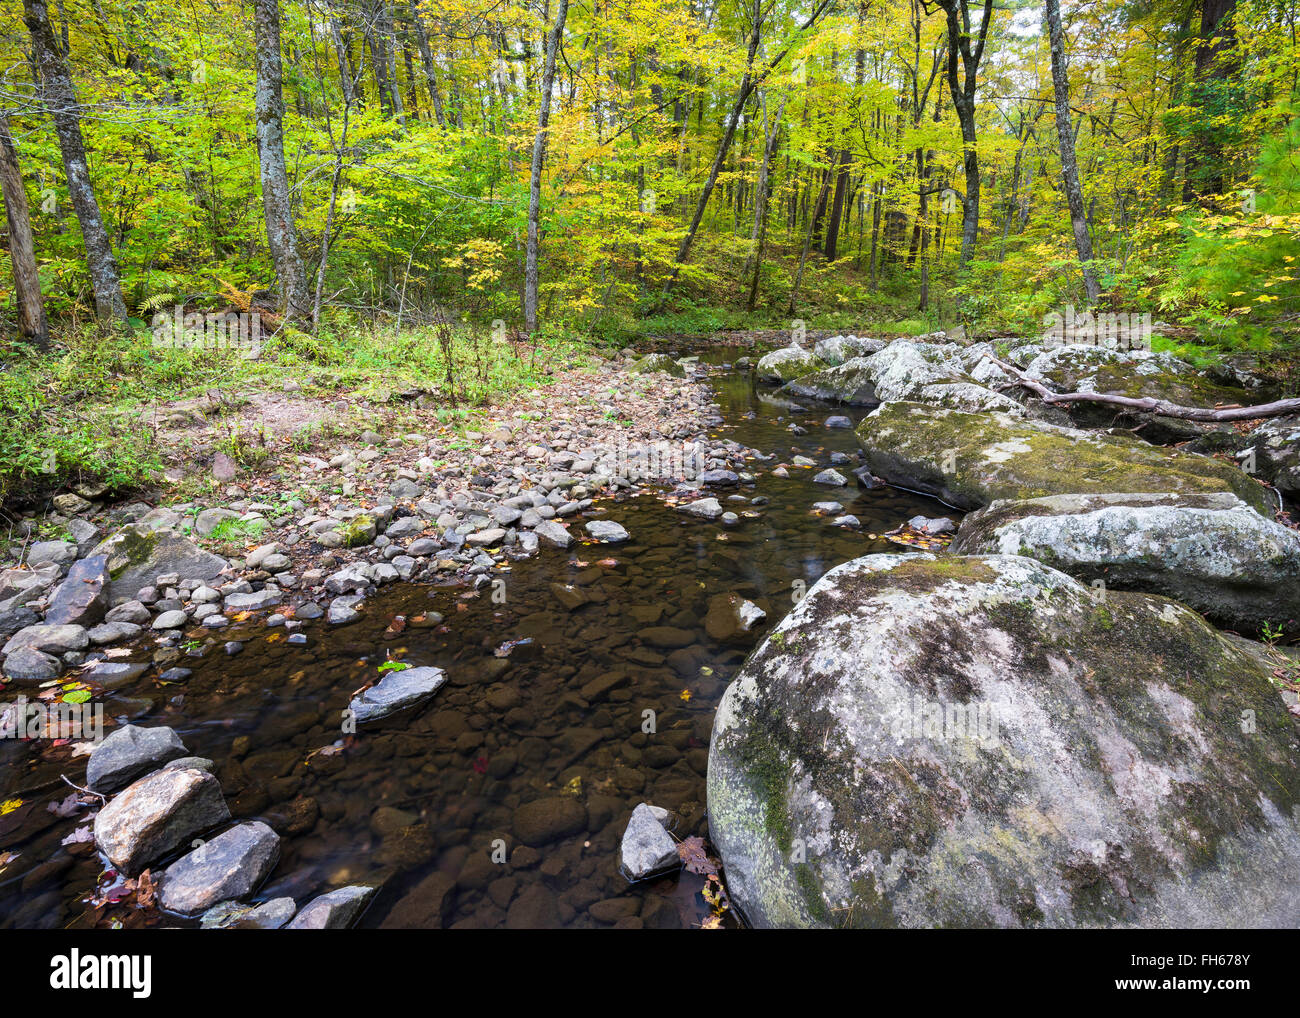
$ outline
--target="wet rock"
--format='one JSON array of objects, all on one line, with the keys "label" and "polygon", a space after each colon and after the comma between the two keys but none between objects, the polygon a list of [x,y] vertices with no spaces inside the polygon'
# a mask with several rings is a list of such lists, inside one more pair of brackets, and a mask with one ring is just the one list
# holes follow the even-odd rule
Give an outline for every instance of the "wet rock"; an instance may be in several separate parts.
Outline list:
[{"label": "wet rock", "polygon": [[423,879],[393,906],[380,925],[380,929],[423,929],[444,927],[452,912],[455,901],[456,881],[449,875],[435,870]]},{"label": "wet rock", "polygon": [[228,820],[230,815],[216,778],[201,770],[157,770],[132,784],[99,812],[94,823],[95,843],[114,865],[129,875],[133,875],[160,857],[183,845],[196,836]]},{"label": "wet rock", "polygon": [[852,428],[852,421],[849,417],[840,415],[832,415],[824,420],[824,427],[831,429],[847,429]]},{"label": "wet rock", "polygon": [[[708,766],[708,807],[711,836],[721,852],[732,900],[754,926],[837,926],[850,913],[858,925],[877,927],[1292,927],[1300,902],[1293,863],[1300,846],[1300,731],[1271,686],[1268,670],[1178,603],[1144,594],[1110,592],[1101,604],[1086,586],[1029,558],[911,555],[868,555],[827,572],[739,671],[716,714]],[[795,837],[808,847],[802,862],[790,861]]]},{"label": "wet rock", "polygon": [[224,559],[201,549],[191,541],[173,533],[152,531],[148,529],[129,525],[113,534],[93,550],[92,555],[107,555],[111,581],[109,595],[111,600],[134,599],[145,588],[154,584],[159,576],[170,573],[196,580],[213,580],[228,565]]},{"label": "wet rock", "polygon": [[974,509],[1000,498],[1031,498],[1057,494],[1129,492],[1193,494],[1228,490],[1262,512],[1268,507],[1267,495],[1260,484],[1227,462],[1153,446],[1135,439],[1051,425],[995,412],[974,414],[934,408],[904,401],[884,404],[862,421],[856,432],[870,471],[886,481],[936,496],[961,509]]},{"label": "wet rock", "polygon": [[164,909],[187,915],[197,914],[224,900],[242,898],[252,893],[273,869],[279,857],[279,836],[263,822],[254,821],[239,824],[208,840],[167,867],[161,881],[159,900]]},{"label": "wet rock", "polygon": [[320,896],[305,906],[284,929],[343,929],[352,925],[360,916],[379,888],[363,885],[350,885]]},{"label": "wet rock", "polygon": [[813,479],[814,483],[833,486],[843,486],[848,483],[846,478],[837,471],[828,468],[815,475]]},{"label": "wet rock", "polygon": [[515,811],[513,818],[513,831],[516,837],[526,845],[536,848],[585,831],[587,827],[587,812],[585,807],[577,798],[570,796],[551,796],[520,805]]},{"label": "wet rock", "polygon": [[554,893],[541,884],[531,884],[522,891],[511,904],[507,913],[505,925],[507,929],[517,930],[534,929],[553,929],[561,926],[558,904]]},{"label": "wet rock", "polygon": [[793,343],[789,346],[772,352],[763,357],[757,362],[756,369],[757,376],[762,380],[783,383],[827,367],[816,355]]},{"label": "wet rock", "polygon": [[636,881],[647,879],[679,868],[681,863],[676,844],[666,830],[651,806],[643,802],[634,809],[622,837],[620,848],[620,866],[629,880]]},{"label": "wet rock", "polygon": [[66,579],[53,593],[45,613],[45,623],[54,625],[73,624],[88,627],[93,626],[103,618],[108,606],[108,587],[110,580],[107,565],[107,556],[97,555],[77,561],[70,569]]},{"label": "wet rock", "polygon": [[213,906],[202,915],[200,922],[201,929],[279,929],[292,919],[296,912],[296,904],[293,898],[282,897],[273,899],[255,907],[232,901],[223,902]]},{"label": "wet rock", "polygon": [[111,792],[126,786],[136,779],[172,761],[186,756],[188,751],[175,731],[167,726],[146,727],[133,725],[126,725],[114,731],[93,749],[87,764],[87,787],[101,793]]},{"label": "wet rock", "polygon": [[1265,624],[1279,625],[1289,633],[1300,616],[1300,534],[1260,515],[1233,494],[1200,495],[1115,494],[1107,495],[1064,495],[1026,500],[999,501],[965,519],[951,550],[964,554],[995,553],[1029,555],[1084,581],[1101,580],[1108,589],[1141,590],[1176,598],[1222,625],[1257,634]]},{"label": "wet rock", "polygon": [[39,683],[57,678],[62,673],[62,665],[58,658],[30,647],[21,647],[3,658],[3,676],[16,682]]},{"label": "wet rock", "polygon": [[739,484],[739,477],[735,472],[723,469],[715,469],[702,472],[698,478],[700,483],[709,486],[720,487],[733,486]]},{"label": "wet rock", "polygon": [[40,624],[26,627],[13,635],[0,650],[0,654],[8,655],[21,648],[31,648],[47,654],[60,655],[73,651],[84,650],[90,643],[85,627],[73,624],[53,625]]},{"label": "wet rock", "polygon": [[931,536],[935,536],[955,532],[956,526],[951,519],[946,517],[930,518],[918,515],[908,520],[908,525],[914,529]]},{"label": "wet rock", "polygon": [[375,721],[423,701],[434,694],[446,680],[445,670],[434,667],[416,667],[386,673],[377,684],[371,687],[350,702],[349,708],[358,724]]},{"label": "wet rock", "polygon": [[327,613],[327,620],[330,625],[337,626],[349,624],[358,620],[361,616],[357,609],[364,599],[358,595],[349,595],[335,598],[330,604]]},{"label": "wet rock", "polygon": [[748,637],[754,625],[766,617],[766,613],[752,602],[735,593],[714,595],[710,600],[707,613],[704,619],[705,628],[711,638],[720,642],[728,642]]},{"label": "wet rock", "polygon": [[677,511],[693,516],[706,519],[715,519],[721,516],[724,511],[717,499],[710,497],[675,506]]},{"label": "wet rock", "polygon": [[573,539],[569,532],[564,526],[553,520],[545,520],[537,525],[534,529],[534,534],[551,545],[563,549],[567,548],[573,543]]},{"label": "wet rock", "polygon": [[614,521],[600,520],[592,520],[585,524],[586,531],[594,539],[603,543],[619,543],[628,541],[630,536],[624,527]]}]

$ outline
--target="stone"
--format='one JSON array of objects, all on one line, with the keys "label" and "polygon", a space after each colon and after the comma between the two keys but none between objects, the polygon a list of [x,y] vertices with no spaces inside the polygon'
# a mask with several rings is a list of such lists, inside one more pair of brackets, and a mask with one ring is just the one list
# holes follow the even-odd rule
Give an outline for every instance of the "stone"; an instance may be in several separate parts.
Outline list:
[{"label": "stone", "polygon": [[306,905],[284,929],[344,929],[352,925],[361,915],[377,891],[377,887],[361,885],[350,885],[319,896]]},{"label": "stone", "polygon": [[1105,589],[1140,590],[1176,598],[1221,625],[1254,634],[1268,624],[1291,632],[1300,616],[1300,534],[1260,515],[1231,493],[1199,495],[1144,494],[1062,495],[1026,500],[1001,500],[965,518],[950,550],[963,554],[1015,554],[1031,556],[1085,582],[1100,581]]},{"label": "stone", "polygon": [[87,627],[94,625],[103,618],[108,608],[108,590],[110,579],[105,554],[88,557],[74,563],[64,581],[51,595],[45,614],[45,624],[74,624]]},{"label": "stone", "polygon": [[843,475],[836,471],[828,468],[815,475],[813,479],[814,483],[833,486],[843,486],[847,485],[848,481]]},{"label": "stone", "polygon": [[296,902],[288,896],[270,900],[255,907],[232,901],[223,902],[209,908],[200,919],[200,928],[205,929],[279,929],[292,919],[296,912]]},{"label": "stone", "polygon": [[735,593],[711,596],[704,620],[705,630],[711,638],[721,643],[747,639],[755,624],[766,617],[766,613],[752,602]]},{"label": "stone", "polygon": [[722,469],[713,469],[702,472],[697,479],[703,485],[717,487],[733,486],[739,483],[739,476],[733,471]]},{"label": "stone", "polygon": [[36,542],[27,549],[26,562],[29,567],[36,567],[48,564],[54,564],[60,566],[69,564],[76,559],[78,549],[76,543],[58,540]]},{"label": "stone", "polygon": [[142,590],[155,584],[157,577],[169,573],[175,573],[190,579],[202,581],[215,579],[227,566],[226,560],[201,549],[190,540],[173,533],[152,531],[127,525],[96,546],[91,555],[107,555],[111,581],[109,595],[111,601],[135,599]]},{"label": "stone", "polygon": [[649,804],[642,802],[633,811],[621,840],[619,858],[620,867],[630,881],[641,881],[680,868],[681,860],[675,843]]},{"label": "stone", "polygon": [[[1015,556],[942,556],[922,553],[860,557],[826,572],[739,670],[716,713],[708,761],[708,817],[734,904],[755,927],[841,926],[847,920],[864,927],[1204,928],[1293,926],[1300,904],[1293,863],[1300,848],[1300,732],[1269,681],[1269,670],[1177,602],[1146,594],[1110,592],[1101,604],[1088,587],[1032,559]],[[792,860],[794,838],[808,848]]]},{"label": "stone", "polygon": [[127,622],[104,622],[89,629],[87,635],[92,644],[99,646],[115,643],[138,636],[143,630],[142,626]]},{"label": "stone", "polygon": [[893,484],[930,494],[962,510],[977,509],[997,499],[1039,497],[1057,494],[1232,492],[1262,513],[1269,506],[1266,491],[1259,483],[1230,464],[1204,456],[1153,446],[1136,439],[1057,426],[996,412],[970,413],[934,408],[911,402],[886,403],[863,419],[856,433],[871,473]]},{"label": "stone", "polygon": [[428,699],[445,683],[447,677],[444,669],[426,666],[386,672],[378,683],[366,690],[350,702],[349,707],[357,724],[375,721]]},{"label": "stone", "polygon": [[510,904],[506,917],[505,926],[509,930],[549,929],[558,928],[561,924],[558,903],[554,894],[545,886],[539,883],[528,885]]},{"label": "stone", "polygon": [[584,832],[587,828],[587,811],[583,803],[573,796],[549,796],[523,804],[516,809],[513,816],[513,831],[515,836],[526,845],[536,848]]},{"label": "stone", "polygon": [[885,341],[853,336],[833,336],[815,343],[814,353],[821,361],[830,366],[839,365],[852,358],[870,355],[885,347]]},{"label": "stone", "polygon": [[48,654],[61,655],[69,652],[84,650],[90,643],[85,627],[73,624],[52,625],[40,624],[23,628],[14,634],[0,650],[0,654],[8,655],[23,647],[29,647]]},{"label": "stone", "polygon": [[277,589],[268,587],[260,591],[255,591],[244,593],[232,593],[225,596],[224,603],[224,609],[234,611],[260,611],[279,605],[283,602],[283,593]]},{"label": "stone", "polygon": [[709,519],[715,519],[721,516],[724,511],[718,499],[710,497],[675,506],[676,511],[700,518]]},{"label": "stone", "polygon": [[573,543],[573,539],[568,530],[561,524],[553,520],[545,520],[534,527],[534,532],[537,536],[551,545],[563,549],[567,548]]},{"label": "stone", "polygon": [[129,600],[109,610],[105,616],[105,623],[117,623],[121,622],[142,625],[150,620],[151,614],[148,609],[141,602],[134,600]]},{"label": "stone", "polygon": [[216,777],[199,770],[164,770],[153,772],[128,787],[99,812],[94,821],[95,843],[114,866],[128,875],[134,875],[153,862],[208,830],[231,818]]},{"label": "stone", "polygon": [[909,526],[927,535],[936,536],[954,532],[957,528],[949,517],[931,518],[918,515],[908,521]]},{"label": "stone", "polygon": [[380,924],[380,929],[423,929],[443,927],[452,913],[455,899],[456,882],[453,876],[434,870],[399,900]]},{"label": "stone", "polygon": [[628,541],[630,536],[624,527],[614,521],[600,520],[594,520],[586,522],[585,527],[588,534],[597,541],[604,543],[619,543]]},{"label": "stone", "polygon": [[31,647],[21,647],[4,657],[2,670],[5,677],[16,682],[29,683],[39,683],[55,679],[62,673],[62,665],[58,658]]},{"label": "stone", "polygon": [[170,761],[187,756],[188,751],[174,729],[165,726],[147,727],[132,725],[126,725],[114,731],[94,748],[87,763],[86,787],[101,793],[112,792],[124,787],[140,777],[161,767]]},{"label": "stone", "polygon": [[194,532],[201,537],[211,536],[223,523],[240,520],[241,514],[233,510],[217,507],[203,510],[197,514],[194,524]]},{"label": "stone", "polygon": [[831,429],[851,429],[853,426],[851,418],[841,415],[833,415],[826,418],[824,422],[824,427]]},{"label": "stone", "polygon": [[190,619],[184,610],[174,609],[162,612],[154,619],[151,629],[156,630],[177,629],[186,625]]},{"label": "stone", "polygon": [[229,483],[237,477],[239,472],[236,463],[226,454],[218,452],[214,456],[211,470],[212,476],[216,481],[223,483]]},{"label": "stone", "polygon": [[239,824],[206,841],[166,868],[160,882],[159,903],[167,910],[185,915],[193,915],[207,910],[221,901],[246,897],[258,887],[275,866],[280,854],[279,837],[265,822],[253,821]]},{"label": "stone", "polygon": [[73,516],[84,512],[92,508],[91,502],[73,493],[65,493],[55,496],[52,500],[53,507],[64,515]]},{"label": "stone", "polygon": [[804,349],[795,342],[790,345],[774,351],[764,356],[756,363],[756,374],[760,380],[785,383],[804,375],[823,369],[827,366],[814,354]]}]

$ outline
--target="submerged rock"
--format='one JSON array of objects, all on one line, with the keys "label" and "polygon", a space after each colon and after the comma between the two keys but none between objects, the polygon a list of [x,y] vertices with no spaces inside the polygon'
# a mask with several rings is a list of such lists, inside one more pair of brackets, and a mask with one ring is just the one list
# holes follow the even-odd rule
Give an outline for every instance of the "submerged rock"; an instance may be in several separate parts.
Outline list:
[{"label": "submerged rock", "polygon": [[888,482],[936,496],[961,509],[977,509],[997,499],[1039,497],[1053,494],[1130,492],[1173,493],[1232,492],[1262,513],[1269,506],[1267,492],[1258,482],[1227,462],[1150,445],[1137,439],[1056,426],[996,412],[974,414],[934,408],[910,401],[885,404],[864,418],[856,433],[871,472]]},{"label": "submerged rock", "polygon": [[1257,634],[1265,623],[1280,624],[1289,633],[1300,616],[1300,533],[1264,518],[1231,493],[1199,495],[1117,494],[1105,495],[1063,495],[1019,501],[1001,500],[965,518],[951,551],[963,554],[994,553],[1028,555],[1085,581],[1101,580],[1107,588],[1148,591],[1176,598],[1221,624]]},{"label": "submerged rock", "polygon": [[446,672],[440,668],[426,666],[387,672],[379,682],[352,700],[348,706],[358,724],[375,721],[427,699],[446,681]]},{"label": "submerged rock", "polygon": [[675,843],[662,824],[660,814],[667,816],[666,811],[660,810],[656,812],[654,807],[642,802],[633,811],[623,835],[619,852],[620,866],[630,881],[639,881],[680,868],[681,860]]},{"label": "submerged rock", "polygon": [[704,620],[706,631],[712,639],[722,642],[738,641],[749,638],[754,625],[767,617],[760,607],[736,593],[714,595],[710,600]]},{"label": "submerged rock", "polygon": [[1293,863],[1300,849],[1300,731],[1270,683],[1268,669],[1224,639],[1191,611],[1162,597],[1112,592],[1100,603],[1089,588],[1031,558],[910,555],[868,555],[827,572],[750,658],[724,696],[714,723],[708,770],[709,826],[725,865],[731,899],[755,926],[982,927],[1180,927],[1293,926],[1300,904]]}]

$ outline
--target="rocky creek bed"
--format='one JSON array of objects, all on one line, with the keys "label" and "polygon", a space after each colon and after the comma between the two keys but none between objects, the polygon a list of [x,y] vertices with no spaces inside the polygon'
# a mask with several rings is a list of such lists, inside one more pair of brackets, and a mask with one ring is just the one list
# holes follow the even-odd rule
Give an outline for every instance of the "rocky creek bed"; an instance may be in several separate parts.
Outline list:
[{"label": "rocky creek bed", "polygon": [[[6,691],[102,704],[112,737],[97,748],[71,739],[2,742],[4,815],[0,816],[0,924],[19,927],[117,924],[462,927],[718,925],[717,853],[738,912],[755,925],[1286,925],[1297,914],[1298,672],[1285,650],[1249,638],[1293,629],[1300,612],[1300,541],[1286,510],[1295,492],[1293,422],[1146,430],[1145,438],[1035,401],[997,365],[1004,355],[1035,378],[1098,390],[1247,395],[1267,385],[1244,368],[1207,378],[1168,355],[959,342],[939,334],[910,341],[813,336],[806,349],[706,349],[707,366],[666,352],[612,365],[545,415],[525,411],[463,441],[367,434],[356,447],[298,467],[342,482],[332,498],[275,505],[253,481],[217,506],[132,506],[96,513],[86,491],[59,504],[74,541],[23,543],[26,567],[5,572],[0,597]],[[628,478],[629,447],[643,470],[670,449],[701,472],[688,486]],[[191,537],[260,520],[259,540],[216,556]],[[919,719],[952,710],[979,723],[956,734]]]}]

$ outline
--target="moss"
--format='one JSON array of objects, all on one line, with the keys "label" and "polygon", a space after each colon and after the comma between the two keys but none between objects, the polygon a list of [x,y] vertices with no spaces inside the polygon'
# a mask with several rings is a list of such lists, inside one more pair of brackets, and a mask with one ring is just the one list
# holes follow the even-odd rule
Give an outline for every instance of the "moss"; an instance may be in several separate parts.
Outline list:
[{"label": "moss", "polygon": [[116,580],[128,569],[149,561],[160,539],[159,532],[145,530],[132,526],[126,526],[112,540],[112,548],[109,561],[111,580]]},{"label": "moss", "polygon": [[346,547],[350,548],[368,544],[373,537],[375,524],[370,516],[361,514],[340,525],[338,530]]}]

